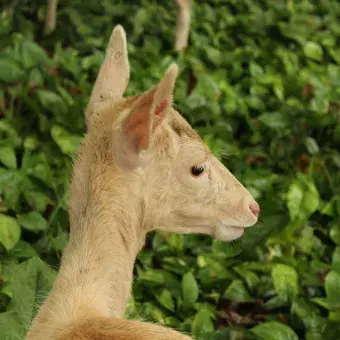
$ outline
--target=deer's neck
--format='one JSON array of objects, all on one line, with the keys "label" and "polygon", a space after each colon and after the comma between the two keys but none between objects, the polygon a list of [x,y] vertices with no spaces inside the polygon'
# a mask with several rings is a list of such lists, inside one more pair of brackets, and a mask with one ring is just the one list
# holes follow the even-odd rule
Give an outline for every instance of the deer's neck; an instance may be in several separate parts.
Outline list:
[{"label": "deer's neck", "polygon": [[[79,177],[76,169],[75,178],[83,178],[82,182],[72,183],[70,195],[70,216],[71,226],[70,241],[64,252],[59,273],[49,296],[41,310],[37,320],[44,321],[59,319],[61,324],[85,317],[89,313],[95,313],[107,316],[123,317],[130,294],[133,274],[133,267],[137,253],[144,244],[145,234],[142,230],[142,206],[139,200],[138,188],[134,186],[126,187],[126,178],[112,178],[112,171],[106,171],[95,165],[100,169],[93,170],[89,169],[90,173],[88,177],[84,174]],[[100,182],[95,181],[100,178]],[[124,183],[124,188],[120,185]]]},{"label": "deer's neck", "polygon": [[131,224],[125,224],[122,211],[121,216],[111,217],[103,215],[91,216],[91,222],[84,222],[77,233],[71,233],[70,241],[64,253],[57,287],[68,294],[68,304],[80,307],[88,307],[108,316],[122,316],[125,311],[126,305],[130,295],[135,258],[140,248],[139,236],[136,230],[136,226]]}]

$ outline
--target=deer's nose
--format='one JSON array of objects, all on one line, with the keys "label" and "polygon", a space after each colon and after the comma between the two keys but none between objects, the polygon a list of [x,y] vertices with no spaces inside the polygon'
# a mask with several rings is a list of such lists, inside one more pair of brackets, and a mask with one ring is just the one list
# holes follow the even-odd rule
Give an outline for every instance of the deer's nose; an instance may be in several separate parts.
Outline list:
[{"label": "deer's nose", "polygon": [[255,202],[256,203],[251,203],[249,206],[250,211],[251,211],[256,218],[258,218],[260,210],[260,206]]}]

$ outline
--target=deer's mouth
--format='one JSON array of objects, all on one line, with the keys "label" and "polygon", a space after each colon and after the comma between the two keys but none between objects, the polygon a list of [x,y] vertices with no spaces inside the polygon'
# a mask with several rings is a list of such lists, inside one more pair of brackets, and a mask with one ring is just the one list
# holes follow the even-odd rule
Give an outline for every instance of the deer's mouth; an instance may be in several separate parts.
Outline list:
[{"label": "deer's mouth", "polygon": [[245,229],[244,227],[234,226],[227,226],[229,227],[225,227],[228,228],[232,233],[230,234],[232,234],[238,238],[242,236],[244,233],[244,229]]},{"label": "deer's mouth", "polygon": [[230,228],[236,231],[237,229],[238,232],[242,232],[243,233],[245,228],[244,227],[234,226],[228,226],[228,228]]},{"label": "deer's mouth", "polygon": [[234,240],[239,238],[243,235],[244,231],[244,227],[235,226],[231,226],[222,223],[218,225],[216,230],[215,237],[222,240],[229,241]]}]

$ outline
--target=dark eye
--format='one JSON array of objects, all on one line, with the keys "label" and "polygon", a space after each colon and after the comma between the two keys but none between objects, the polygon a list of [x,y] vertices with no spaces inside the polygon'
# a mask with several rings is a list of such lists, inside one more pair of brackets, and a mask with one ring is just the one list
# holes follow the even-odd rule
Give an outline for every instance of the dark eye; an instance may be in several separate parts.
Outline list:
[{"label": "dark eye", "polygon": [[206,168],[202,165],[196,165],[191,168],[191,172],[193,176],[198,177],[204,173],[205,169]]}]

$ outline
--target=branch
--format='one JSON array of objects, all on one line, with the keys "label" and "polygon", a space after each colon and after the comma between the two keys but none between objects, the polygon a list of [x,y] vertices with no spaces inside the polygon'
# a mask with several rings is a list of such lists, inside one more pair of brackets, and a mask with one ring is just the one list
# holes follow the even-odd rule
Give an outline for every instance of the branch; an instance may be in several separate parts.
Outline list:
[{"label": "branch", "polygon": [[45,20],[44,33],[46,35],[50,34],[55,30],[56,26],[56,22],[57,6],[58,0],[48,0],[47,9]]},{"label": "branch", "polygon": [[177,19],[176,36],[175,45],[175,49],[176,51],[180,51],[184,49],[188,46],[188,40],[189,36],[190,24],[191,0],[176,0],[179,10]]}]

